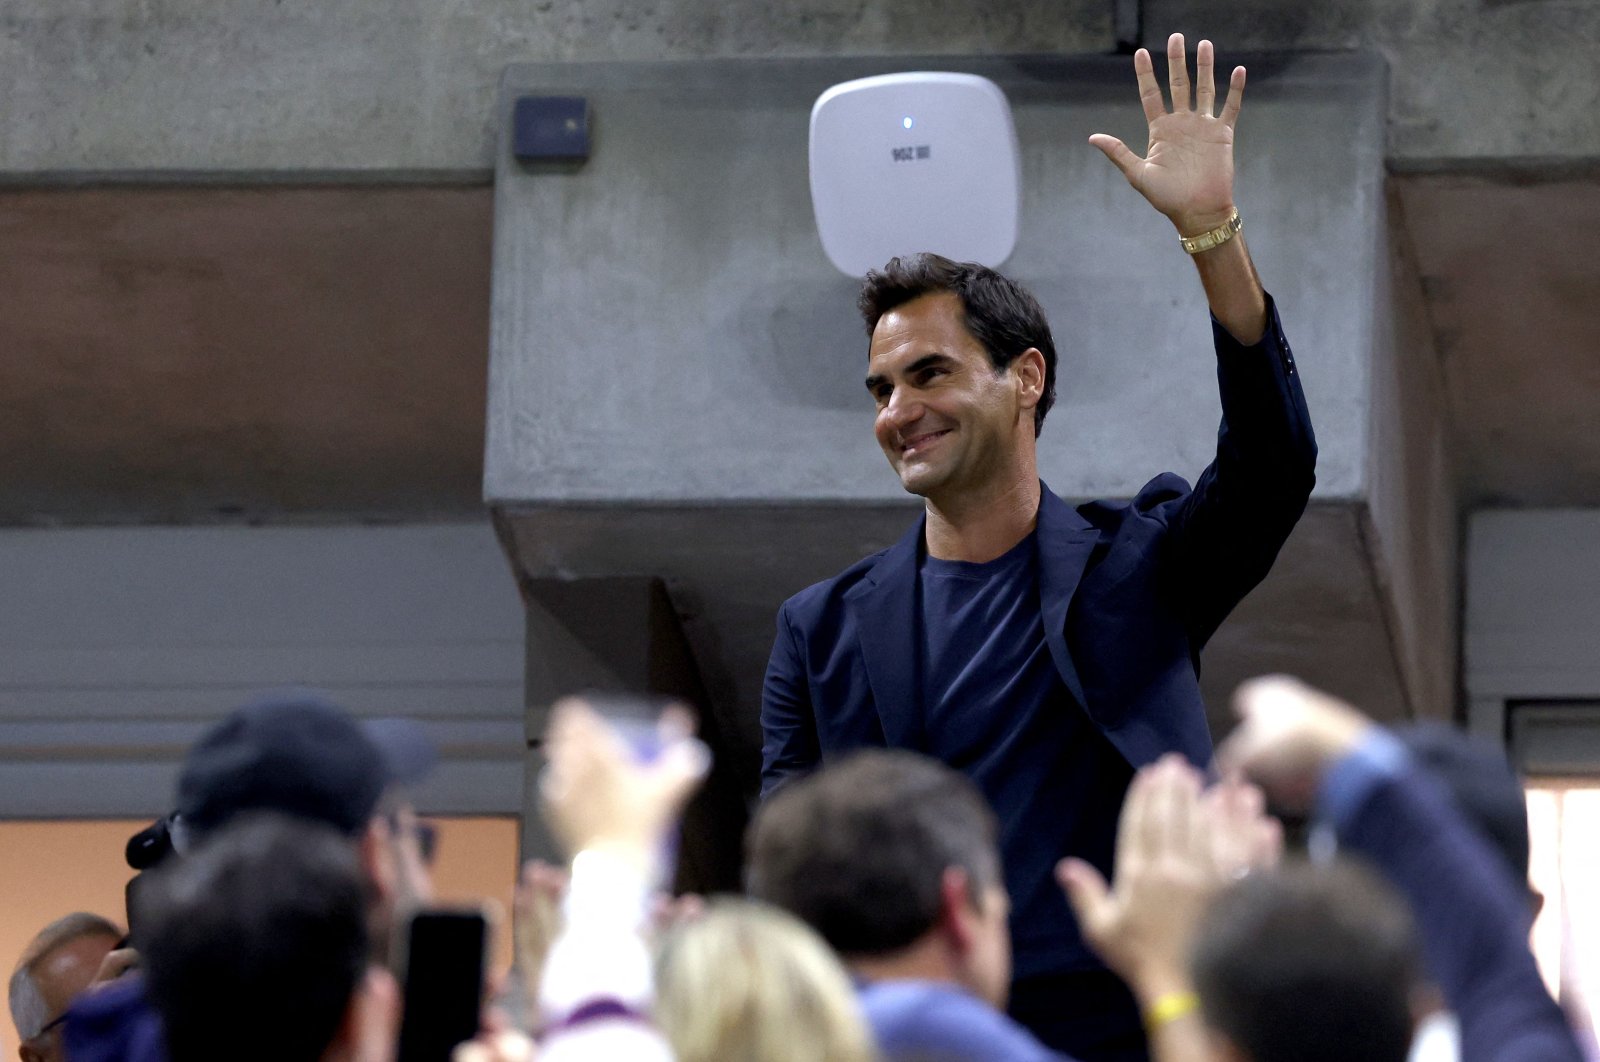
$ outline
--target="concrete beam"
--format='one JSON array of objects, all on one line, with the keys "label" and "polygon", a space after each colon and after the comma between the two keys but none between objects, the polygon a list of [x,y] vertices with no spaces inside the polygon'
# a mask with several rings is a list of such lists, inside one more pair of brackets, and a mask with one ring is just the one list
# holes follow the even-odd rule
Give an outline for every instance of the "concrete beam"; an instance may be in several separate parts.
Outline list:
[{"label": "concrete beam", "polygon": [[[495,86],[501,69],[510,62],[919,54],[1108,54],[1118,43],[1111,0],[1069,0],[1045,5],[931,0],[799,0],[787,3],[668,0],[646,5],[619,0],[575,4],[508,0],[354,0],[334,5],[292,0],[267,5],[244,0],[74,0],[0,0],[0,176],[30,180],[169,172],[194,180],[269,175],[485,173],[493,164]],[[1394,73],[1388,153],[1403,163],[1428,167],[1451,160],[1600,157],[1600,74],[1578,57],[1600,51],[1600,7],[1564,0],[1483,3],[1478,0],[1364,0],[1358,3],[1308,4],[1298,0],[1146,0],[1144,42],[1159,45],[1172,30],[1217,40],[1225,53],[1373,49],[1387,56]]]}]

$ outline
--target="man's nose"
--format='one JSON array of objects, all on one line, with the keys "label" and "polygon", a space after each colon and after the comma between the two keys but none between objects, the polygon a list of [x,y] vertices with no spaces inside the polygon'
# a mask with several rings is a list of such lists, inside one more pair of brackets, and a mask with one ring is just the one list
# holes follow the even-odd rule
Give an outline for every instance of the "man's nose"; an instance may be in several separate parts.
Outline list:
[{"label": "man's nose", "polygon": [[891,394],[883,412],[887,424],[897,430],[914,422],[922,415],[922,403],[902,389],[896,388]]}]

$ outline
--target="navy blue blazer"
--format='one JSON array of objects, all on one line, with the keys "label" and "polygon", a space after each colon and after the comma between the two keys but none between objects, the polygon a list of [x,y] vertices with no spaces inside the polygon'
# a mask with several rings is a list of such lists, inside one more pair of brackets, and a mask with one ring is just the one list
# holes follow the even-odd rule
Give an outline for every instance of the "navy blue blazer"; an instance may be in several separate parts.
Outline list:
[{"label": "navy blue blazer", "polygon": [[[1036,524],[1040,599],[1048,647],[1066,689],[1133,767],[1140,767],[1175,749],[1200,766],[1211,759],[1211,741],[1198,682],[1199,650],[1236,603],[1264,577],[1304,508],[1314,482],[1316,445],[1294,361],[1269,297],[1269,329],[1259,343],[1244,347],[1213,319],[1223,416],[1216,457],[1193,487],[1169,472],[1150,481],[1130,503],[1092,502],[1072,508],[1044,487]],[[923,749],[924,712],[918,701],[916,601],[919,561],[926,548],[921,518],[896,544],[795,595],[782,606],[763,690],[763,795],[836,754],[870,745]]]}]

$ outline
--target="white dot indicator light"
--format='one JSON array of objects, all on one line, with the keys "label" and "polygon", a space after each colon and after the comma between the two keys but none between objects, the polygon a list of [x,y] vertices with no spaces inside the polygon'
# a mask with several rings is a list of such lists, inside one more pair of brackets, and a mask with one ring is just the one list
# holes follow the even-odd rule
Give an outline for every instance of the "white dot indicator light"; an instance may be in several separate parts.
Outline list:
[{"label": "white dot indicator light", "polygon": [[907,116],[903,118],[902,123],[903,127],[908,130],[912,129],[914,125],[914,118]]}]

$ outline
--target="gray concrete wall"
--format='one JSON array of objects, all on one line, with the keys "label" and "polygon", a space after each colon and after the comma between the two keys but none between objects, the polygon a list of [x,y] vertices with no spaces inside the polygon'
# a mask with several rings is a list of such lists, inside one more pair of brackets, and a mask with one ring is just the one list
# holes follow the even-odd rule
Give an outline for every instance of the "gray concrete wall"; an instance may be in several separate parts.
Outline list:
[{"label": "gray concrete wall", "polygon": [[1374,281],[1375,307],[1368,501],[1361,516],[1371,553],[1406,702],[1413,716],[1451,719],[1458,715],[1458,503],[1451,444],[1454,436],[1439,359],[1433,344],[1411,242],[1398,194],[1385,200]]},{"label": "gray concrete wall", "polygon": [[[521,167],[503,145],[496,187],[496,234],[485,494],[493,504],[811,502],[885,503],[905,500],[871,435],[871,404],[861,385],[865,340],[852,307],[855,284],[828,265],[816,234],[807,185],[806,124],[811,102],[829,83],[918,61],[880,60],[517,66],[508,75],[503,110],[518,93],[578,92],[591,98],[597,131],[594,156],[574,173]],[[1005,270],[1034,289],[1052,320],[1061,357],[1059,399],[1041,439],[1041,473],[1060,495],[1081,498],[1130,495],[1159,470],[1195,477],[1213,456],[1219,407],[1204,294],[1170,227],[1085,140],[1095,130],[1139,140],[1143,123],[1125,61],[1109,59],[1024,64],[947,58],[945,66],[993,76],[1012,96],[1023,153],[1023,213],[1019,243]],[[1368,56],[1261,59],[1246,100],[1238,150],[1238,199],[1260,271],[1276,297],[1310,396],[1320,445],[1317,497],[1351,499],[1365,492],[1374,267],[1382,205],[1382,64]]]},{"label": "gray concrete wall", "polygon": [[[508,550],[528,585],[652,574],[665,580],[686,626],[710,706],[746,758],[760,741],[755,712],[776,609],[784,597],[896,539],[916,510],[877,452],[861,378],[865,341],[851,310],[852,280],[836,275],[821,253],[806,193],[805,122],[811,101],[828,83],[918,60],[802,61],[676,65],[573,64],[514,67],[508,74],[503,108],[519,93],[580,92],[593,102],[595,155],[577,170],[524,168],[501,151],[497,201],[486,495],[498,511]],[[1374,429],[1375,359],[1394,354],[1378,280],[1387,250],[1383,203],[1383,64],[1372,56],[1257,58],[1240,130],[1239,197],[1254,254],[1295,347],[1321,445],[1316,500],[1267,582],[1220,632],[1206,655],[1205,687],[1220,731],[1233,682],[1266,670],[1296,671],[1390,719],[1411,711],[1409,634],[1386,614],[1407,607],[1378,567],[1412,560],[1368,530],[1377,441],[1396,446],[1393,424]],[[945,57],[938,64],[995,76],[1014,100],[1023,149],[1024,235],[1006,270],[1035,289],[1053,320],[1061,359],[1061,396],[1041,441],[1042,472],[1058,493],[1077,498],[1129,495],[1162,469],[1196,476],[1213,454],[1219,409],[1204,296],[1172,232],[1084,140],[1097,128],[1137,140],[1143,129],[1124,60],[1069,60],[1023,64]],[[559,661],[588,610],[580,599],[546,605],[551,628],[530,629],[530,662]],[[1401,517],[1386,507],[1386,532]]]},{"label": "gray concrete wall", "polygon": [[[1070,0],[1049,4],[932,0],[803,0],[780,4],[691,0],[570,2],[566,0],[351,0],[338,4],[236,0],[0,0],[0,175],[21,176],[167,171],[206,175],[253,173],[487,171],[493,163],[495,85],[507,62],[859,54],[1106,54],[1114,48],[1110,0]],[[1174,30],[1215,38],[1227,51],[1369,49],[1386,54],[1395,72],[1389,153],[1410,164],[1517,157],[1585,158],[1600,155],[1600,78],[1588,57],[1600,47],[1600,6],[1569,0],[1487,3],[1476,0],[1366,0],[1328,5],[1287,0],[1148,0],[1145,40],[1159,43]]]}]

